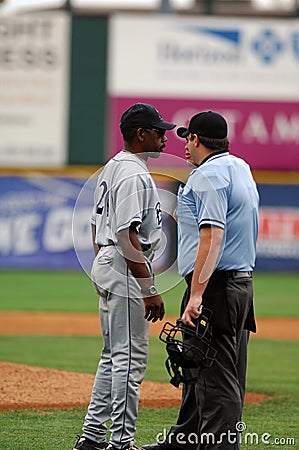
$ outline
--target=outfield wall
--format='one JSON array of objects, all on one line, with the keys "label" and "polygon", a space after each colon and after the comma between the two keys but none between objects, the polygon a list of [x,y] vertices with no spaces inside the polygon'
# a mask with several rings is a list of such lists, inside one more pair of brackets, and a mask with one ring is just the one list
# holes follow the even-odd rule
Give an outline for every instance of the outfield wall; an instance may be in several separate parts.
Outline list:
[{"label": "outfield wall", "polygon": [[[80,268],[72,242],[72,212],[82,187],[97,164],[103,164],[123,146],[118,124],[123,110],[137,101],[154,103],[167,119],[183,126],[196,111],[212,109],[220,112],[228,119],[231,153],[244,158],[256,172],[261,199],[257,270],[299,270],[298,228],[299,194],[299,19],[226,18],[197,16],[146,14],[114,14],[110,16],[73,16],[67,11],[0,17],[0,165],[0,268]],[[175,131],[169,131],[166,152],[155,162],[151,161],[151,171],[171,174],[174,180],[169,184],[159,180],[166,205],[172,209],[176,180],[184,181],[187,175],[184,157],[184,142],[176,137]],[[89,267],[92,258],[89,223],[92,191],[90,186],[87,197],[77,206],[76,243],[83,266]],[[174,226],[170,209],[164,213],[165,232],[171,241],[157,265],[161,268],[173,261],[176,245]],[[86,165],[80,173],[68,169],[78,165]],[[10,166],[21,168],[18,174],[3,169]],[[171,202],[165,192],[172,192]]]},{"label": "outfield wall", "polygon": [[[0,268],[5,269],[78,269],[82,267],[89,274],[93,257],[90,228],[90,219],[97,171],[92,177],[83,172],[75,176],[67,173],[51,175],[38,172],[20,176],[6,175],[0,176]],[[260,182],[258,186],[261,201],[260,210],[260,227],[257,251],[257,270],[299,271],[299,184],[267,184]],[[176,202],[177,180],[184,180],[188,174],[184,171],[172,176],[171,180],[155,175],[162,203],[164,236],[161,251],[155,265],[156,270],[176,269],[176,225],[172,217]]]}]

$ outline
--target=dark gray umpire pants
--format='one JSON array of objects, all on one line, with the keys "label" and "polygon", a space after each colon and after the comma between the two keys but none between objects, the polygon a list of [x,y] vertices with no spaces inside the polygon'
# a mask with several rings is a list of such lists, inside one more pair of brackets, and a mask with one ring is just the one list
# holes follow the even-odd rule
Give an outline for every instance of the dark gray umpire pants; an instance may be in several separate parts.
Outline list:
[{"label": "dark gray umpire pants", "polygon": [[[202,450],[212,449],[235,450],[240,448],[241,436],[238,429],[238,422],[241,421],[245,390],[247,353],[247,347],[249,331],[256,331],[253,308],[252,276],[250,272],[224,271],[215,271],[211,277],[203,296],[203,305],[214,311],[211,320],[213,328],[213,340],[212,345],[217,351],[217,355],[212,367],[199,370],[196,382],[184,385],[182,403],[176,425],[172,426],[167,437],[167,442],[175,447],[193,450],[196,448]],[[186,276],[187,288],[182,301],[181,314],[185,308],[189,298],[192,273]]]}]

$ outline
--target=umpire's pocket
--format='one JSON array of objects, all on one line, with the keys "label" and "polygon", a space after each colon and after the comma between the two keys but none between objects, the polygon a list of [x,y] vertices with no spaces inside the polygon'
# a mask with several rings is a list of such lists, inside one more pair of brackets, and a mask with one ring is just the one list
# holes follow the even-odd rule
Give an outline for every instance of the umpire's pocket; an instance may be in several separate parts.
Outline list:
[{"label": "umpire's pocket", "polygon": [[229,302],[227,297],[226,282],[226,278],[223,272],[217,271],[212,274],[206,289],[203,295],[203,305],[207,307],[213,311],[211,322],[213,329],[215,333],[227,334],[231,335],[234,333],[231,320],[230,313],[230,309]]},{"label": "umpire's pocket", "polygon": [[237,280],[228,280],[226,288],[228,308],[231,320],[231,324],[234,334],[238,334],[240,329],[243,328],[245,320],[247,316],[252,300],[252,280],[248,278],[240,278]]}]

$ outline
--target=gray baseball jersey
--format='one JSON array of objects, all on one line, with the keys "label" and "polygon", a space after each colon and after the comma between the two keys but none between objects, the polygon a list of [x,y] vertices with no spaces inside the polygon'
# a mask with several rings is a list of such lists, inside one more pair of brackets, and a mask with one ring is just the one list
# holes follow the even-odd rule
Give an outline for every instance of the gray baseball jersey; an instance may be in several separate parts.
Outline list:
[{"label": "gray baseball jersey", "polygon": [[97,186],[95,191],[94,206],[91,221],[96,227],[96,233],[95,242],[102,247],[113,243],[116,245],[118,241],[117,234],[120,230],[127,228],[134,222],[137,226],[138,237],[142,246],[150,247],[153,253],[157,250],[160,244],[162,217],[161,207],[156,187],[144,160],[130,152],[122,151],[108,162],[98,178]]}]

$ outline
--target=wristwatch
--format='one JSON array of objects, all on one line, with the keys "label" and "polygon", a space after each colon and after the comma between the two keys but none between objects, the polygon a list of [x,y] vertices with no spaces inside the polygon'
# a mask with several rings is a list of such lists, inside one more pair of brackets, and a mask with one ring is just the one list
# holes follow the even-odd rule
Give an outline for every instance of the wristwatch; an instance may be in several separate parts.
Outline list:
[{"label": "wristwatch", "polygon": [[152,285],[144,289],[141,289],[141,293],[144,295],[151,296],[157,295],[157,293],[158,293],[156,288],[155,285]]}]

